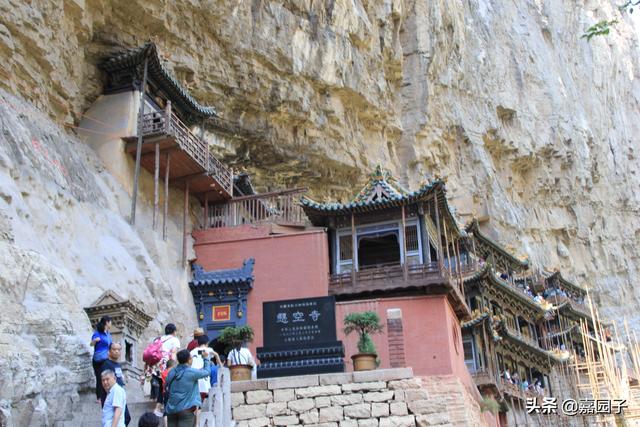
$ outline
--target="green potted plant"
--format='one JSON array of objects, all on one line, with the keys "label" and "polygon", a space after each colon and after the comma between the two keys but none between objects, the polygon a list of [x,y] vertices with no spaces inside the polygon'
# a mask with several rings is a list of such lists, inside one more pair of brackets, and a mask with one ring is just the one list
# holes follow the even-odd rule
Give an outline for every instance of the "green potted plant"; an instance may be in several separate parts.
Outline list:
[{"label": "green potted plant", "polygon": [[253,341],[254,333],[253,328],[249,325],[238,327],[228,327],[224,329],[218,339],[221,342],[226,345],[228,351],[227,364],[229,367],[231,375],[231,381],[236,381],[251,380],[251,376],[253,365],[249,364],[250,360],[242,354],[242,344]]},{"label": "green potted plant", "polygon": [[352,358],[355,371],[374,370],[377,366],[377,352],[374,344],[371,338],[371,334],[382,332],[383,327],[380,323],[380,319],[377,313],[370,311],[365,312],[360,312],[347,314],[344,319],[344,332],[346,336],[352,332],[357,331],[359,335],[359,339],[357,344],[358,350],[358,354],[353,355]]}]

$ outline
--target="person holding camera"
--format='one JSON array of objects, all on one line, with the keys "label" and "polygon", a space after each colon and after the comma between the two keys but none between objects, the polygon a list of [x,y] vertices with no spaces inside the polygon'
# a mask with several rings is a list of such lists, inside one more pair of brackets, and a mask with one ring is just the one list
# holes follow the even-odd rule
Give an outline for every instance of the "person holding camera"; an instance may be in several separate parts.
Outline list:
[{"label": "person holding camera", "polygon": [[[205,352],[209,358],[214,360],[216,365],[220,365],[221,363],[219,356],[213,349],[208,346],[209,338],[205,335],[196,337],[198,346],[191,351],[190,355],[192,358],[191,367],[195,369],[202,369],[204,366]],[[198,386],[202,402],[208,397],[208,395],[211,385],[210,379],[209,377],[198,380]]]},{"label": "person holding camera", "polygon": [[206,349],[202,350],[201,356],[203,361],[203,365],[202,369],[195,369],[191,367],[192,362],[192,358],[188,350],[184,349],[177,353],[178,366],[172,369],[167,376],[165,390],[168,394],[168,398],[165,406],[168,427],[192,427],[196,419],[196,411],[203,404],[199,393],[198,380],[209,377],[210,373],[210,363],[209,359],[210,355]]}]

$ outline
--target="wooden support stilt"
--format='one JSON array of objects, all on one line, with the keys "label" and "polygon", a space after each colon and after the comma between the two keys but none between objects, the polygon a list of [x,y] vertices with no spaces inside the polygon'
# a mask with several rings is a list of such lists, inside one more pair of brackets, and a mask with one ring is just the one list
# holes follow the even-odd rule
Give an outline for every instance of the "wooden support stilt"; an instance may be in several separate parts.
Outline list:
[{"label": "wooden support stilt", "polygon": [[136,158],[132,196],[130,219],[131,225],[135,225],[136,207],[140,169],[141,154],[143,139],[143,119],[145,103],[144,97],[147,78],[148,59],[145,57],[143,76],[140,99],[140,104],[138,118],[138,139],[136,151]]},{"label": "wooden support stilt", "polygon": [[402,226],[401,235],[403,243],[403,255],[402,260],[404,281],[406,282],[408,278],[407,252],[406,233],[406,227],[405,208],[404,203],[401,207]]},{"label": "wooden support stilt", "polygon": [[170,157],[170,153],[166,153],[166,158],[164,190],[164,198],[163,221],[163,240],[166,240],[167,236],[167,224],[169,191]]},{"label": "wooden support stilt", "polygon": [[186,232],[187,224],[188,211],[189,193],[189,183],[188,180],[185,184],[184,198],[183,215],[183,229],[182,227],[183,235],[182,262],[183,267],[186,267],[187,247],[187,230]]},{"label": "wooden support stilt", "polygon": [[204,205],[203,216],[204,214],[203,223],[203,229],[210,227],[209,220],[209,210],[208,193],[205,193],[204,198]]},{"label": "wooden support stilt", "polygon": [[160,159],[160,151],[159,142],[155,142],[155,157],[154,180],[154,201],[153,220],[152,227],[155,232],[156,229],[157,222],[158,217],[159,195],[159,181]]}]

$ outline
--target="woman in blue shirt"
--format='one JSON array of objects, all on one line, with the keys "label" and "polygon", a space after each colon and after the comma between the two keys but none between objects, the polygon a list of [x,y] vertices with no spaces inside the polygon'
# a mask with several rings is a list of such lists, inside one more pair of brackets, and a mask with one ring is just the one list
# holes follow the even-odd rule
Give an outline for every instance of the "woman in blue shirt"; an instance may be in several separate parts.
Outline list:
[{"label": "woman in blue shirt", "polygon": [[112,320],[109,316],[103,316],[98,323],[96,327],[96,331],[93,333],[90,344],[94,348],[94,352],[92,360],[92,364],[96,381],[96,396],[99,402],[100,398],[99,391],[101,379],[101,369],[102,365],[108,358],[109,347],[112,341],[110,332]]}]

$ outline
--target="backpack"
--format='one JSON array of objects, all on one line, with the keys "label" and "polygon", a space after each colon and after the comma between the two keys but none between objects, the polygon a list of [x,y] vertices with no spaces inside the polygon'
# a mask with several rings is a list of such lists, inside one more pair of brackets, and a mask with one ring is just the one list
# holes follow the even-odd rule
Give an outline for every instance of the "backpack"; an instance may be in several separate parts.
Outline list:
[{"label": "backpack", "polygon": [[149,366],[154,366],[159,363],[163,356],[162,348],[163,342],[159,336],[150,344],[146,347],[143,353],[142,360]]}]

